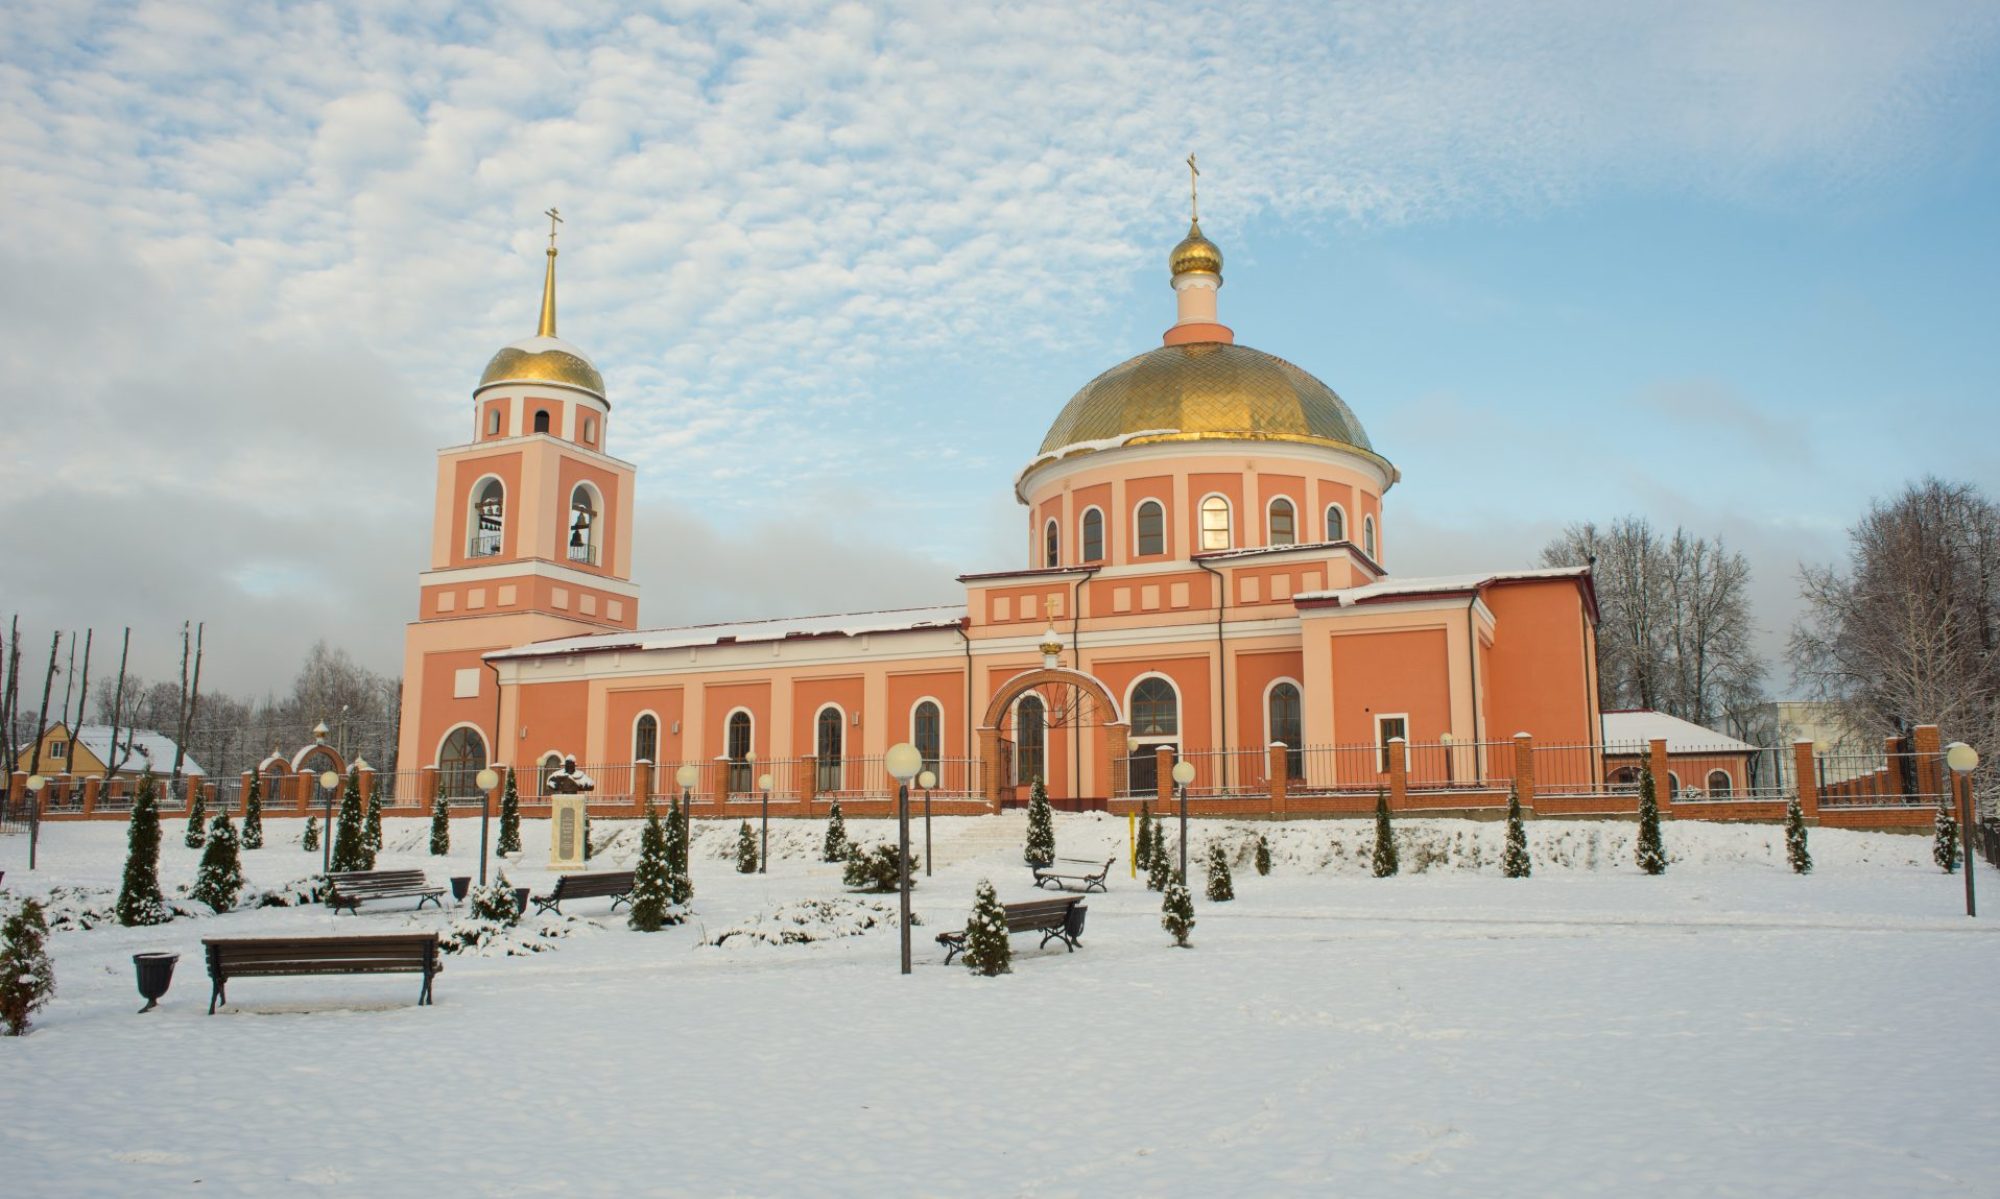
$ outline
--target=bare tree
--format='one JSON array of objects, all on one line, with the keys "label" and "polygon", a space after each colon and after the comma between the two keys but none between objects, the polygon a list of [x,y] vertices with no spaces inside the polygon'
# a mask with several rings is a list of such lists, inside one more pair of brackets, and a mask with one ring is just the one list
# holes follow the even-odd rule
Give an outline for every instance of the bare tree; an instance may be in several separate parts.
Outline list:
[{"label": "bare tree", "polygon": [[200,696],[200,681],[205,623],[195,625],[192,633],[193,661],[191,682],[189,669],[190,649],[190,633],[189,622],[184,621],[180,690],[177,698],[175,730],[175,754],[171,778],[178,784],[187,754],[187,746],[196,717]]},{"label": "bare tree", "polygon": [[130,627],[126,626],[123,632],[123,640],[113,699],[109,712],[111,731],[110,743],[105,759],[105,779],[109,780],[117,774],[131,754],[129,730],[121,750],[120,736],[130,643]]},{"label": "bare tree", "polygon": [[31,775],[39,773],[42,743],[44,739],[42,734],[46,727],[47,709],[57,664],[62,635],[57,631],[52,637],[51,650],[43,687],[39,711],[36,723],[29,771]]},{"label": "bare tree", "polygon": [[20,649],[19,642],[19,615],[12,616],[10,633],[0,661],[0,749],[4,749],[7,771],[13,771],[18,760],[16,741],[16,729],[18,702]]},{"label": "bare tree", "polygon": [[[75,734],[80,730],[83,723],[89,689],[89,674],[91,651],[94,638],[94,629],[87,629],[86,633],[83,662],[75,716],[73,722],[65,710],[65,722],[70,724],[73,745],[75,740]],[[72,747],[70,762],[74,763],[75,755]]]}]

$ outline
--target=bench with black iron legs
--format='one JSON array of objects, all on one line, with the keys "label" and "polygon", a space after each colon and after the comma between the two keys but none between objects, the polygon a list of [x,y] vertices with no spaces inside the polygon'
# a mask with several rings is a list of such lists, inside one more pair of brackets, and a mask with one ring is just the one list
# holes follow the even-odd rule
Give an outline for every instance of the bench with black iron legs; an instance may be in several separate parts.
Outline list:
[{"label": "bench with black iron legs", "polygon": [[[1045,947],[1050,940],[1062,941],[1071,953],[1079,946],[1088,907],[1079,895],[1004,905],[1008,934],[1040,931],[1043,935],[1039,947]],[[946,965],[965,949],[965,931],[961,929],[939,933],[935,941],[946,947]]]},{"label": "bench with black iron legs", "polygon": [[1106,860],[1100,865],[1093,859],[1057,858],[1048,866],[1033,868],[1034,882],[1038,888],[1051,883],[1059,890],[1074,890],[1084,893],[1093,891],[1107,892],[1106,880],[1116,860],[1115,856]]},{"label": "bench with black iron legs", "polygon": [[352,913],[365,901],[394,898],[417,898],[419,909],[427,902],[441,906],[445,888],[429,884],[422,870],[387,870],[359,872],[335,872],[327,875],[330,887],[329,903],[337,909],[345,909]]},{"label": "bench with black iron legs", "polygon": [[538,912],[560,911],[560,903],[566,900],[600,897],[612,897],[611,911],[615,912],[621,903],[629,905],[635,877],[635,871],[610,871],[560,875],[551,892],[545,896],[530,896]]},{"label": "bench with black iron legs", "polygon": [[227,1003],[226,984],[239,978],[346,974],[419,973],[424,977],[417,1002],[422,1006],[432,1002],[432,979],[443,969],[439,940],[436,933],[363,936],[203,939],[212,988],[209,1014],[213,1015],[218,1003]]}]

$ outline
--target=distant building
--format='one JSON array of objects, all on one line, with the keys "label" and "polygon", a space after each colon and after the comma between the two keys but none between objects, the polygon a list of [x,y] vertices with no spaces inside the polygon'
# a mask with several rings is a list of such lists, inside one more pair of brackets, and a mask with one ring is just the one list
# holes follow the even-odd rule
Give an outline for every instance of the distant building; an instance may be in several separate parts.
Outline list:
[{"label": "distant building", "polygon": [[1613,785],[1637,785],[1652,740],[1665,740],[1669,776],[1664,781],[1667,798],[1727,798],[1744,795],[1749,790],[1776,785],[1776,778],[1759,778],[1755,766],[1760,748],[1672,715],[1648,709],[1606,711],[1601,716],[1607,777]]},{"label": "distant building", "polygon": [[1781,743],[1788,744],[1801,740],[1812,741],[1822,785],[1837,784],[1872,773],[1886,762],[1883,739],[1864,735],[1852,725],[1839,703],[1828,701],[1779,700],[1765,706],[1771,714]]},{"label": "distant building", "polygon": [[[45,776],[73,775],[81,777],[102,776],[113,757],[113,729],[110,725],[84,724],[74,729],[62,722],[51,725],[42,736],[38,763],[33,744],[19,751],[14,770],[25,772],[35,769]],[[118,728],[118,778],[136,779],[149,769],[161,777],[172,774],[177,744],[167,736],[155,730]],[[187,777],[205,777],[206,771],[189,755],[181,760],[181,774]]]}]

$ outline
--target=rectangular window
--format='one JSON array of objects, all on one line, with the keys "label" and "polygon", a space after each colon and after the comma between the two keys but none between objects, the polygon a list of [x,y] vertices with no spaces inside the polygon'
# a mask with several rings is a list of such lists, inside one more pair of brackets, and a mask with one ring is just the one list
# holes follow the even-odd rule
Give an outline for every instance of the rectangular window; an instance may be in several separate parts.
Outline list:
[{"label": "rectangular window", "polygon": [[1390,752],[1389,745],[1391,740],[1401,738],[1407,743],[1407,716],[1377,716],[1377,724],[1379,755],[1379,770],[1386,774],[1390,769]]},{"label": "rectangular window", "polygon": [[52,740],[49,744],[49,756],[55,760],[62,760],[66,758],[67,744],[65,740]]}]

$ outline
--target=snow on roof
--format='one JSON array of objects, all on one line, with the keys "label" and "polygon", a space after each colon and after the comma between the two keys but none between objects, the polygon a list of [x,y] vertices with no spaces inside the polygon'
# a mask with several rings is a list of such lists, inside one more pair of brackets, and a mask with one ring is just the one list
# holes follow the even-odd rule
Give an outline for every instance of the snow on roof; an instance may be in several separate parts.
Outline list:
[{"label": "snow on roof", "polygon": [[1216,561],[1274,554],[1308,551],[1314,552],[1343,547],[1361,555],[1360,548],[1350,541],[1342,540],[1248,547],[1228,550],[1203,552],[1192,555],[1196,561]]},{"label": "snow on roof", "polygon": [[[160,774],[171,773],[177,744],[158,731],[122,728],[117,729],[120,746],[130,745],[129,759],[119,765],[121,770],[143,771],[149,768]],[[102,762],[111,763],[112,726],[87,724],[76,727],[71,738],[83,745]],[[189,755],[182,760],[182,773],[186,776],[206,776],[206,771]]]},{"label": "snow on roof", "polygon": [[1606,746],[1643,743],[1656,739],[1666,740],[1669,754],[1689,753],[1755,753],[1756,747],[1726,735],[1666,713],[1650,710],[1629,710],[1602,712],[1603,741]]},{"label": "snow on roof", "polygon": [[1137,438],[1178,434],[1182,431],[1177,428],[1157,428],[1120,433],[1110,437],[1077,441],[1039,454],[1016,475],[1015,487],[1018,498],[1022,481],[1040,466],[1074,455],[1118,448]]},{"label": "snow on roof", "polygon": [[1491,584],[1503,582],[1588,576],[1589,567],[1557,567],[1511,571],[1474,573],[1440,576],[1384,578],[1362,586],[1297,593],[1291,598],[1295,601],[1330,601],[1345,606],[1367,602],[1474,591]]},{"label": "snow on roof", "polygon": [[544,641],[486,654],[489,661],[621,650],[649,650],[687,648],[732,643],[769,642],[797,638],[834,636],[855,637],[871,634],[948,628],[960,625],[968,613],[964,604],[798,617],[598,634]]}]

